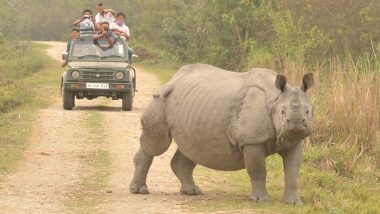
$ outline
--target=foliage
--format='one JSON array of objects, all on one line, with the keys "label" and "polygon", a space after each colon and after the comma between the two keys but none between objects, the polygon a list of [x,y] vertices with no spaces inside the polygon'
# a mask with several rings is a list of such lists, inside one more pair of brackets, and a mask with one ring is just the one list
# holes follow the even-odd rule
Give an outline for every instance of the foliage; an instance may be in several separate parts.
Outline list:
[{"label": "foliage", "polygon": [[[314,64],[315,60],[320,60],[338,55],[350,54],[355,58],[364,53],[373,53],[380,42],[380,6],[376,0],[343,0],[331,1],[309,0],[239,0],[233,1],[211,0],[119,0],[117,1],[104,1],[106,6],[127,14],[127,24],[131,29],[133,41],[148,47],[159,49],[168,57],[179,62],[205,62],[233,70],[245,70],[253,65],[249,64],[250,57],[256,48],[263,48],[269,51],[275,58],[277,70],[283,70],[285,58],[303,61],[308,64]],[[46,40],[57,40],[68,39],[72,21],[80,17],[83,9],[89,8],[96,14],[96,1],[90,0],[71,0],[67,1],[55,0],[48,1],[40,0],[26,1],[28,0],[12,1],[0,0],[0,15],[2,19],[0,26],[4,35],[23,39]]]},{"label": "foliage", "polygon": [[[136,16],[131,12],[132,28],[136,32],[139,42],[163,49],[173,58],[183,62],[205,62],[234,70],[245,70],[253,65],[248,63],[252,52],[256,52],[256,48],[263,48],[272,54],[276,62],[276,68],[281,71],[284,67],[284,61],[288,58],[313,65],[316,60],[321,60],[335,56],[336,54],[343,55],[350,53],[356,58],[364,53],[371,53],[380,41],[379,32],[379,15],[380,6],[371,0],[349,1],[340,0],[331,2],[313,0],[301,1],[246,0],[232,1],[208,0],[173,1],[167,0],[164,5],[161,1],[143,1],[131,0],[129,11],[139,11]],[[330,11],[339,11],[334,14]]]}]

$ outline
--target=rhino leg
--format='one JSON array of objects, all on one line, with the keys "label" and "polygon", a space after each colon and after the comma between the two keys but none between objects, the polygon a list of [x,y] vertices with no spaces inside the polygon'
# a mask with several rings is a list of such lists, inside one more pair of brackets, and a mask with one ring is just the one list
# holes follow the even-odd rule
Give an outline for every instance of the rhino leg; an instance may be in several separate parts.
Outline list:
[{"label": "rhino leg", "polygon": [[265,202],[270,201],[269,197],[266,190],[266,166],[265,162],[266,154],[264,144],[257,144],[255,145],[245,145],[243,148],[244,159],[247,172],[249,174],[252,187],[252,194],[250,195],[250,199],[257,202]]},{"label": "rhino leg", "polygon": [[291,149],[282,151],[280,154],[282,156],[285,176],[285,192],[283,197],[283,201],[289,204],[302,205],[303,203],[299,196],[299,173],[300,167],[302,160],[302,144],[300,141],[296,146]]},{"label": "rhino leg", "polygon": [[142,133],[140,139],[140,147],[134,158],[134,162],[135,168],[134,176],[131,183],[129,187],[131,193],[140,194],[148,194],[149,192],[146,184],[146,180],[148,172],[153,160],[153,157],[163,154],[169,147],[171,143],[171,136],[165,116],[165,101],[161,98],[155,98],[150,104],[146,111],[142,116],[141,121],[142,129]]},{"label": "rhino leg", "polygon": [[135,170],[134,175],[129,187],[130,192],[134,194],[149,194],[149,192],[148,188],[146,184],[146,180],[148,172],[153,160],[153,156],[151,156],[145,153],[141,147],[140,147],[134,158],[134,162]]},{"label": "rhino leg", "polygon": [[193,171],[196,165],[196,164],[185,156],[177,149],[177,150],[171,161],[171,166],[172,170],[181,183],[181,191],[180,189],[181,194],[192,195],[198,195],[203,194],[202,190],[196,185],[193,179]]}]

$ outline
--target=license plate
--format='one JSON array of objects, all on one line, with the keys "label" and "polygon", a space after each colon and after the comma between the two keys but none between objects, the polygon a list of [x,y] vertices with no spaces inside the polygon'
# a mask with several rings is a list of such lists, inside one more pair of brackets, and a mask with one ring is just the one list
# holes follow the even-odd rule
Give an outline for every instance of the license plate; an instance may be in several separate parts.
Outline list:
[{"label": "license plate", "polygon": [[86,88],[97,89],[109,89],[109,84],[103,83],[86,83]]}]

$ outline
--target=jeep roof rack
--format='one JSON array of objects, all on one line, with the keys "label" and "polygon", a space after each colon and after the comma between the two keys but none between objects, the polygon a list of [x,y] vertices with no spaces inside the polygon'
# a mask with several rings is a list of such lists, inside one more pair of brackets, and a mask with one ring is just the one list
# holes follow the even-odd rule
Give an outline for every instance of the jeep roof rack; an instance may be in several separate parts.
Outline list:
[{"label": "jeep roof rack", "polygon": [[89,30],[80,30],[80,36],[92,36],[97,33],[97,31]]}]

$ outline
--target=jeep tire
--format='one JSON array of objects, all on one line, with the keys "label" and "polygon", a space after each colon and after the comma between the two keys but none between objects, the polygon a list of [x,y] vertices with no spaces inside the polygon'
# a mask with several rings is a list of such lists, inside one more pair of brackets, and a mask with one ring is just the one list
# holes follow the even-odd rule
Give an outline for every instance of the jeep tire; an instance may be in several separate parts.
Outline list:
[{"label": "jeep tire", "polygon": [[132,91],[133,89],[130,90],[130,91],[123,94],[122,103],[122,110],[125,111],[131,111],[132,109],[133,100]]},{"label": "jeep tire", "polygon": [[65,90],[63,90],[63,96],[62,94],[63,102],[63,108],[66,110],[72,110],[75,105],[75,97],[73,92],[69,92]]}]

